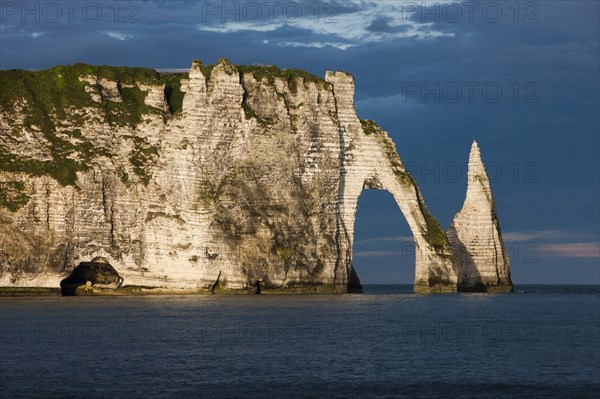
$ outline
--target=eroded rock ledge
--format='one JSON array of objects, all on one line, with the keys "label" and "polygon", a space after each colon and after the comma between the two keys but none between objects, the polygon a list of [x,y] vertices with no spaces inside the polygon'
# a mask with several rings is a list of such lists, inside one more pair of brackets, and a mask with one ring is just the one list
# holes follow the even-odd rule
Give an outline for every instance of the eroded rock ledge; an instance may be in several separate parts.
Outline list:
[{"label": "eroded rock ledge", "polygon": [[[0,71],[0,88],[4,94],[0,103],[0,286],[57,286],[79,263],[101,256],[111,263],[128,284],[186,290],[254,291],[258,280],[263,292],[339,292],[360,291],[360,282],[352,266],[352,247],[356,206],[362,189],[386,189],[393,194],[413,233],[417,249],[415,281],[415,292],[456,292],[467,272],[462,270],[471,255],[476,254],[475,268],[501,268],[478,261],[491,255],[484,251],[458,251],[428,210],[417,185],[405,169],[390,138],[372,121],[359,121],[354,108],[354,77],[344,72],[327,72],[324,80],[300,70],[282,70],[273,66],[235,66],[223,59],[213,66],[194,61],[188,74],[159,75],[151,69],[95,66],[80,64],[38,72]],[[483,229],[497,223],[497,219],[477,218]],[[491,207],[475,200],[476,212],[487,213]],[[483,282],[502,286],[505,280]],[[499,233],[494,243],[502,243]]]}]

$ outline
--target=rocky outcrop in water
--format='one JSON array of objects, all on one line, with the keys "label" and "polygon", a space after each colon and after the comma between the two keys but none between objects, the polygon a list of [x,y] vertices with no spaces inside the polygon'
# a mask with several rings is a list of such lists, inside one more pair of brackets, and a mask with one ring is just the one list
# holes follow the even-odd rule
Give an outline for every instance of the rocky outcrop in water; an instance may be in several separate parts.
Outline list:
[{"label": "rocky outcrop in water", "polygon": [[60,282],[61,291],[63,296],[72,296],[77,294],[77,290],[81,287],[90,287],[114,289],[120,288],[123,283],[123,279],[114,268],[110,265],[106,259],[99,257],[89,262],[83,262],[78,265],[67,278]]},{"label": "rocky outcrop in water", "polygon": [[0,88],[4,94],[0,101],[0,285],[25,286],[56,286],[78,263],[101,255],[116,267],[129,284],[179,289],[230,290],[254,291],[258,283],[262,292],[347,292],[360,290],[360,282],[352,265],[354,222],[358,198],[364,188],[390,190],[411,228],[417,249],[415,283],[416,292],[456,292],[458,268],[445,232],[428,210],[420,191],[400,160],[393,142],[373,121],[359,121],[354,108],[354,77],[343,72],[327,72],[324,80],[300,70],[284,70],[271,66],[235,66],[223,59],[213,66],[194,62],[188,74],[161,75],[150,69],[101,67],[79,64],[37,72],[0,71]]},{"label": "rocky outcrop in water", "polygon": [[466,198],[462,209],[457,213],[447,233],[458,268],[458,290],[466,292],[510,292],[513,288],[510,273],[510,263],[503,240],[488,176],[485,169],[477,143],[473,141],[468,166],[468,185]]}]

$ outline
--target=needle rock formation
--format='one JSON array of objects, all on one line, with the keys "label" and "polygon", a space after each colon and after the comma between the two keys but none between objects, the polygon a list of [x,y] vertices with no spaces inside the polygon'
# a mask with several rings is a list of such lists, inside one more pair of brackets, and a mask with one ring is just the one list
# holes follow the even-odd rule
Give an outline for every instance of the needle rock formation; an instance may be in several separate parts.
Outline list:
[{"label": "needle rock formation", "polygon": [[490,182],[485,169],[477,142],[473,142],[468,165],[468,187],[465,201],[462,209],[457,213],[447,233],[458,268],[458,290],[466,292],[509,292],[513,290],[510,274],[510,263],[502,237],[499,222],[497,216],[494,198],[491,191]]}]

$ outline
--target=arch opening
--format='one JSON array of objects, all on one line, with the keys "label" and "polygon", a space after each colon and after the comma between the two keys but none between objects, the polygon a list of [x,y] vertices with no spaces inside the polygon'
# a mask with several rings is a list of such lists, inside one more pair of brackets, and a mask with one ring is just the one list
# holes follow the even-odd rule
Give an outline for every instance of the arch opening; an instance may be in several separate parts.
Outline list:
[{"label": "arch opening", "polygon": [[384,288],[396,292],[412,291],[415,275],[415,246],[412,232],[394,197],[389,191],[381,189],[366,182],[365,186],[358,199],[354,222],[352,253],[352,264],[361,282],[364,292],[379,291]]}]

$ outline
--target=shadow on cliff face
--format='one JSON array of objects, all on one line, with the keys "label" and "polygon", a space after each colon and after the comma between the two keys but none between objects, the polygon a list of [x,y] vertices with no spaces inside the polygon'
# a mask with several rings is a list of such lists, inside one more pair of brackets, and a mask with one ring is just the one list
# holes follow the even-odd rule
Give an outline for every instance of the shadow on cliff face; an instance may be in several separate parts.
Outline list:
[{"label": "shadow on cliff face", "polygon": [[351,271],[348,282],[348,293],[363,293],[363,289],[359,278],[354,266],[351,265]]},{"label": "shadow on cliff face", "polygon": [[486,286],[483,284],[482,279],[477,267],[463,242],[458,238],[456,234],[449,230],[448,235],[457,269],[456,271],[458,279],[457,284],[457,288],[458,292],[486,292]]}]

